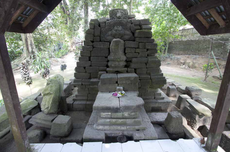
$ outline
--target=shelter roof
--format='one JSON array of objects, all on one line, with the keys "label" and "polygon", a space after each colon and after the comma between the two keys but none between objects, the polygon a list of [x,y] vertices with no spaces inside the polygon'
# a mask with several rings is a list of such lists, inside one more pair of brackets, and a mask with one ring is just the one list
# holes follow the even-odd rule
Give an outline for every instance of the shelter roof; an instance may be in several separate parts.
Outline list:
[{"label": "shelter roof", "polygon": [[208,35],[217,34],[230,33],[230,22],[229,24],[230,18],[230,1],[228,0],[171,0],[172,2],[178,9],[194,27],[201,35]]}]

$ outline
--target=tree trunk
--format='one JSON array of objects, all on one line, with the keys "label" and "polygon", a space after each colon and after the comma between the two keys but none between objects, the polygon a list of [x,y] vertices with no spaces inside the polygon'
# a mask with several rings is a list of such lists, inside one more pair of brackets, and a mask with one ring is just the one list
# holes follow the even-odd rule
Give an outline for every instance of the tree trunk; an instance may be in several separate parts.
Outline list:
[{"label": "tree trunk", "polygon": [[84,30],[85,32],[88,28],[88,14],[89,16],[88,12],[89,14],[88,7],[88,0],[85,0],[84,3]]},{"label": "tree trunk", "polygon": [[24,52],[24,56],[27,58],[34,59],[35,57],[35,53],[37,52],[36,49],[33,38],[33,35],[31,34],[21,34],[23,42],[23,46],[24,46],[23,48]]},{"label": "tree trunk", "polygon": [[133,1],[134,0],[130,0],[129,12],[130,16],[132,13]]},{"label": "tree trunk", "polygon": [[165,55],[167,55],[169,46],[169,40],[167,39],[165,52]]}]

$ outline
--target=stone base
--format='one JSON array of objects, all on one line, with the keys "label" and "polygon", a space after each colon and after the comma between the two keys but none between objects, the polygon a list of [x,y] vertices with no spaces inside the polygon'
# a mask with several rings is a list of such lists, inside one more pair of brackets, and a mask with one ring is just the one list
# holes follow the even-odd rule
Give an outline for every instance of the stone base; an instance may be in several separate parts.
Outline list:
[{"label": "stone base", "polygon": [[127,73],[127,68],[108,68],[106,69],[108,73],[119,73],[117,72],[122,73]]},{"label": "stone base", "polygon": [[[132,140],[147,140],[158,139],[158,136],[146,113],[144,109],[145,108],[140,108],[138,114],[138,118],[134,119],[126,119],[130,121],[135,120],[139,120],[141,121],[141,125],[136,124],[124,125],[121,124],[119,125],[114,124],[106,125],[101,125],[97,124],[97,123],[100,118],[100,114],[104,112],[102,111],[94,111],[92,114],[83,136],[83,141],[86,142],[94,142],[98,141],[105,142],[111,142],[111,140],[115,143],[118,137],[119,139],[119,136],[126,136],[127,139]],[[118,123],[122,123],[122,120],[125,124],[126,123],[125,119],[121,119],[117,119]],[[105,119],[104,118],[105,122],[109,122],[109,119]]]}]

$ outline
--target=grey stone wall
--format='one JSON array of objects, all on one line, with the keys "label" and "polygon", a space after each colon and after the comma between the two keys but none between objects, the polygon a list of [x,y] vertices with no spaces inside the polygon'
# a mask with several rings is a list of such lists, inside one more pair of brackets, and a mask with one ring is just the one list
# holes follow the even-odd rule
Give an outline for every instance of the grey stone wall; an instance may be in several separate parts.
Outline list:
[{"label": "grey stone wall", "polygon": [[209,54],[211,40],[209,39],[213,39],[213,46],[212,46],[215,56],[222,59],[226,60],[230,47],[230,34],[217,35],[207,36],[200,36],[193,28],[191,29],[184,29],[177,32],[174,34],[180,35],[180,37],[179,39],[175,39],[169,44],[169,48],[168,52],[171,54],[180,55],[195,55],[208,56]]}]

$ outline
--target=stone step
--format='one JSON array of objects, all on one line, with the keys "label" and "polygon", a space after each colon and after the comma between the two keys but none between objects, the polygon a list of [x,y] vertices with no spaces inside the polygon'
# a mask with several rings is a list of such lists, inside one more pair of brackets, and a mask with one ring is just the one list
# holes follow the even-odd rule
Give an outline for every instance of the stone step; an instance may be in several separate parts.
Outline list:
[{"label": "stone step", "polygon": [[139,115],[138,112],[124,112],[116,113],[106,112],[102,112],[100,115],[101,118],[107,118],[122,119],[133,119],[138,118]]},{"label": "stone step", "polygon": [[146,128],[146,126],[126,126],[112,125],[113,126],[105,125],[100,125],[96,124],[95,123],[94,128],[98,130],[109,131],[113,131],[111,130],[116,131],[138,131],[145,130]]},{"label": "stone step", "polygon": [[117,125],[115,126],[119,125],[117,126],[121,125],[124,126],[122,125],[131,126],[140,126],[142,123],[140,119],[99,119],[97,123],[99,125]]}]

